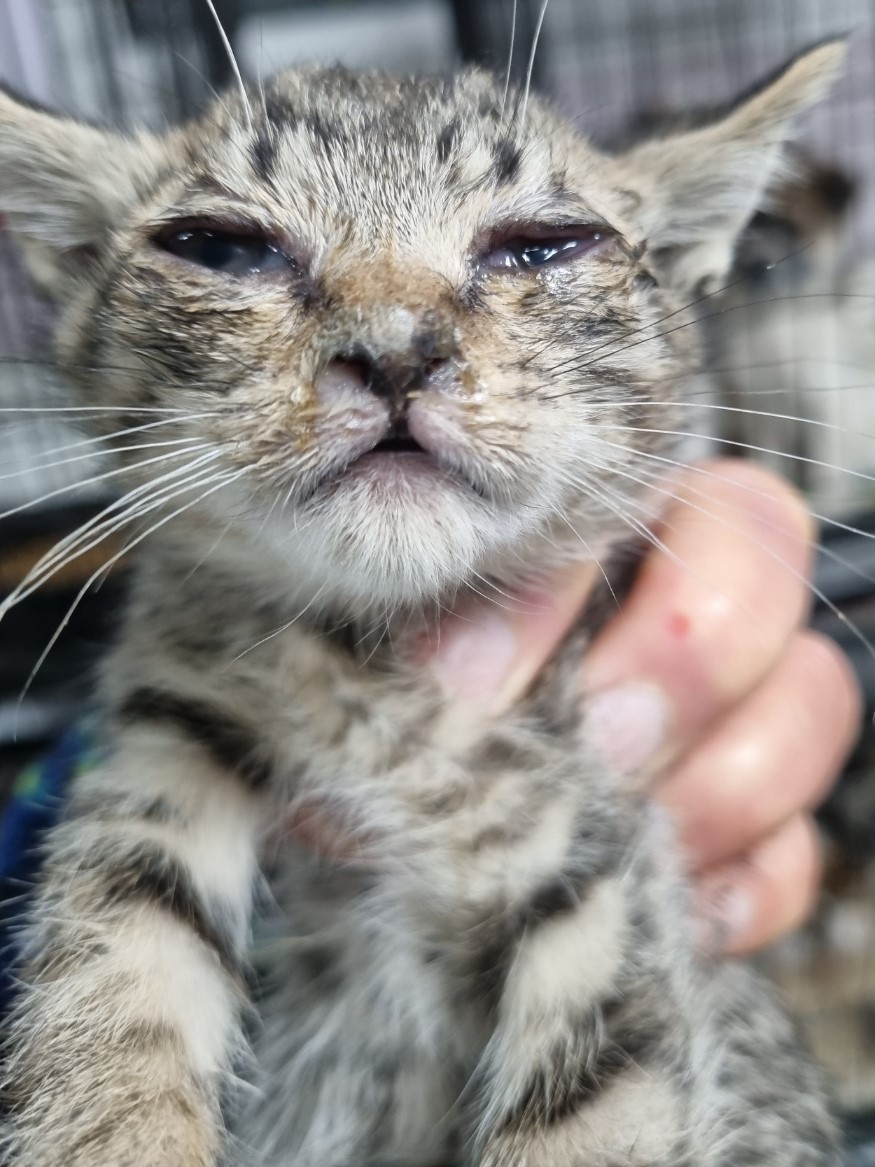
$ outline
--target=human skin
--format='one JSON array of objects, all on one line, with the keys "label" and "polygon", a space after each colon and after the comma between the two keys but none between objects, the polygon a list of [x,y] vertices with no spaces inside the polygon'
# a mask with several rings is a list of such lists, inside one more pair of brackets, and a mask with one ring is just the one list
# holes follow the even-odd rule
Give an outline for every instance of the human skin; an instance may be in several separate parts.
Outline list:
[{"label": "human skin", "polygon": [[[812,811],[833,784],[859,730],[860,696],[847,660],[832,642],[804,627],[811,600],[812,523],[802,498],[777,476],[750,463],[716,459],[679,474],[663,490],[672,498],[655,533],[658,540],[643,564],[629,598],[590,648],[580,674],[586,735],[619,769],[647,775],[655,798],[673,813],[698,891],[704,942],[736,955],[757,949],[804,921],[816,899],[822,865]],[[479,603],[446,618],[430,662],[448,691],[500,713],[526,690],[579,613],[599,572],[592,564],[563,571],[543,592],[496,604]]]}]

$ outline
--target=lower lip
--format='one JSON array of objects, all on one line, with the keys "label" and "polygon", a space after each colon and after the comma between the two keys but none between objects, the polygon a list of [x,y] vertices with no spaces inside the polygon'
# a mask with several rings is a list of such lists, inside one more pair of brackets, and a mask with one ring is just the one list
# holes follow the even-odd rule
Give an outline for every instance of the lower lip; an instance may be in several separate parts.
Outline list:
[{"label": "lower lip", "polygon": [[378,481],[387,483],[444,479],[445,475],[432,458],[423,452],[407,451],[391,452],[371,451],[357,459],[345,470],[344,477],[364,478],[371,481]]}]

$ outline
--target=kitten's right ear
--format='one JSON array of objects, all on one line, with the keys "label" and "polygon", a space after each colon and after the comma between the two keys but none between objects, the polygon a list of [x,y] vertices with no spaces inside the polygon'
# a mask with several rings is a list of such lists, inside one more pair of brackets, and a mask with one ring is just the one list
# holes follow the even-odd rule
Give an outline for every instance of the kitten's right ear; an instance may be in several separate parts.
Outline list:
[{"label": "kitten's right ear", "polygon": [[75,270],[83,255],[95,250],[158,171],[162,152],[160,139],[145,135],[130,138],[49,113],[0,90],[0,212],[25,245],[25,254],[33,252],[41,285],[49,284],[52,271],[61,278]]}]

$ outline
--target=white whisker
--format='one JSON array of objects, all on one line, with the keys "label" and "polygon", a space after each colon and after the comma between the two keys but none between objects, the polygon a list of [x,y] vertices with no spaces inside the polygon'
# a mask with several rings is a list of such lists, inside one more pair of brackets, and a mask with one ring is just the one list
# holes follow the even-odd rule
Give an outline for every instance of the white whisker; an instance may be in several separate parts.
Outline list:
[{"label": "white whisker", "polygon": [[[656,535],[646,523],[627,514],[621,507],[632,505],[642,505],[634,500],[611,490],[604,482],[594,483],[581,481],[577,481],[573,484],[586,491],[596,502],[600,502],[657,548],[674,563],[705,586],[725,598],[729,598],[710,581],[696,571]],[[612,506],[608,500],[609,494],[615,500]]]},{"label": "white whisker", "polygon": [[[875,584],[875,576],[871,575],[854,563],[821,542],[818,546],[818,553],[845,568],[862,580]],[[812,514],[817,521],[833,524],[838,528],[871,539],[875,538],[875,534],[863,531],[853,526]],[[660,479],[665,480],[664,470],[647,467],[644,472],[651,475],[650,488],[659,490],[660,493],[668,493],[655,485]],[[745,483],[735,481],[733,485],[762,498],[772,498],[769,492]],[[758,522],[770,530],[786,535],[787,531],[786,526],[759,516]],[[696,471],[718,481],[722,478],[717,471],[708,471],[704,468],[692,465],[685,468],[687,473]],[[684,490],[706,501],[710,499],[709,495],[693,486],[687,480],[684,485]],[[797,536],[799,542],[805,541],[805,536],[801,534]]]},{"label": "white whisker", "polygon": [[192,448],[193,439],[189,437],[164,441],[141,443],[113,448],[94,450],[70,457],[47,462],[36,461],[16,471],[0,475],[0,482],[36,472],[42,472],[93,460],[102,457],[118,456],[130,452],[184,446],[186,452]]},{"label": "white whisker", "polygon": [[143,413],[150,414],[154,413],[165,414],[187,414],[186,410],[179,408],[148,407],[108,406],[18,406],[0,407],[0,413],[87,413],[99,416],[105,413],[121,413],[132,414]]},{"label": "white whisker", "polygon": [[[692,318],[663,331],[658,332],[627,345],[609,350],[604,359],[608,359],[620,355],[642,344],[665,338],[683,329],[738,311],[750,309],[748,303],[726,305],[713,312]],[[779,302],[788,302],[813,299],[862,299],[871,300],[872,296],[860,293],[824,292],[797,294],[771,297],[757,301],[757,305]],[[635,330],[632,334],[653,328],[656,324],[646,324]],[[671,316],[679,314],[675,311]]]},{"label": "white whisker", "polygon": [[316,603],[327,587],[327,582],[320,587],[304,607],[291,619],[240,653],[229,663],[229,667],[237,662],[254,650],[288,630],[306,614]]},{"label": "white whisker", "polygon": [[[40,505],[52,499],[87,486],[97,485],[130,472],[134,469],[138,470],[144,467],[183,456],[192,451],[187,448],[174,450],[136,463],[134,467],[121,466],[84,479],[79,480],[51,490],[38,497],[17,505],[0,513],[0,521]],[[191,449],[203,448],[203,443]]]},{"label": "white whisker", "polygon": [[[173,425],[188,421],[196,421],[209,417],[216,416],[215,411],[206,413],[186,414],[176,417],[164,418],[104,434],[81,437],[77,439],[49,449],[40,451],[40,458],[50,457],[70,450],[115,440],[122,437],[129,436],[169,425]],[[4,427],[4,433],[8,433],[11,427]],[[182,441],[191,439],[178,439]],[[127,448],[122,445],[121,449]]]},{"label": "white whisker", "polygon": [[[612,443],[600,438],[602,444],[616,450],[620,450],[627,455],[631,453],[638,459],[646,459],[650,462],[658,463],[657,467],[650,468],[654,477],[663,477],[666,473],[665,467],[718,480],[722,477],[718,471],[710,470],[695,463],[690,464],[665,456],[660,456],[648,451],[631,451],[626,447],[618,443]],[[811,517],[819,523],[867,539],[875,539],[875,533],[836,518],[810,510]],[[758,497],[769,497],[769,493],[748,483],[742,483],[735,481],[734,486]]]},{"label": "white whisker", "polygon": [[247,117],[247,129],[252,132],[254,123],[251,105],[248,97],[242,75],[233,48],[222,24],[214,4],[212,0],[204,0],[212,16],[220,36],[230,64],[236,79]]},{"label": "white whisker", "polygon": [[571,522],[562,509],[557,507],[556,513],[582,545],[589,559],[594,562],[600,573],[618,610],[621,605],[613,585],[600,559],[595,554],[589,544]]},{"label": "white whisker", "polygon": [[183,584],[187,583],[205,564],[216,551],[226,536],[234,521],[229,521],[224,527],[216,539],[191,569],[183,578]]},{"label": "white whisker", "polygon": [[[864,647],[870,656],[875,660],[875,646],[855,623],[806,574],[795,568],[776,552],[764,541],[751,538],[751,542],[794,578],[805,585],[816,597],[854,636]],[[698,505],[687,498],[681,498],[672,491],[660,487],[654,482],[645,482],[629,472],[615,465],[610,465],[610,471],[687,506],[736,534],[749,535],[743,529],[712,510]]]},{"label": "white whisker", "polygon": [[247,467],[221,475],[220,480],[197,497],[158,520],[114,555],[90,576],[77,594],[30,673],[16,702],[16,709],[20,710],[21,705],[42,665],[71,619],[83,597],[98,578],[145,539],[179,515],[189,510],[209,496],[238,479],[248,472]]},{"label": "white whisker", "polygon": [[[745,277],[741,276],[682,305],[651,322],[647,322],[627,331],[618,338],[609,339],[588,353],[588,357],[594,356],[615,344],[617,339],[621,340],[630,339],[649,329],[656,328],[661,324],[701,304],[713,299],[730,290],[743,281]],[[802,253],[809,248],[811,244],[805,244],[784,255],[771,266],[776,267]],[[523,364],[528,363],[555,343],[555,338],[551,337],[542,348],[535,350]],[[685,323],[695,323],[694,319]],[[664,334],[657,335],[668,335],[673,329]],[[707,319],[711,317],[702,317],[698,319]],[[608,356],[614,355],[613,350]]]},{"label": "white whisker", "polygon": [[[151,482],[130,493],[100,514],[113,510],[120,511],[103,519],[98,516],[89,520],[45,553],[0,605],[0,621],[8,611],[37,590],[67,565],[89,552],[106,539],[143,515],[162,505],[181,491],[201,484],[206,476],[200,475],[180,483],[174,482],[170,488],[154,491],[155,483]],[[218,453],[206,455],[191,465],[181,468],[177,473],[190,473],[194,466],[218,457]],[[136,497],[136,507],[130,504]]]},{"label": "white whisker", "polygon": [[518,8],[518,0],[513,0],[510,40],[503,95],[502,99],[501,110],[502,120],[505,113],[509,91],[511,78],[514,53]]},{"label": "white whisker", "polygon": [[[867,473],[812,457],[720,436],[721,444],[758,453],[762,453],[821,468],[842,473],[875,484],[875,476]],[[652,435],[685,438],[696,438],[702,436],[693,431],[664,429],[617,423],[589,423],[593,429],[627,433],[640,433]],[[630,447],[621,447],[629,451]]]},{"label": "white whisker", "polygon": [[541,34],[550,0],[543,0],[537,24],[535,30],[528,62],[522,106],[519,121],[520,126],[524,125],[525,120],[536,56]]}]

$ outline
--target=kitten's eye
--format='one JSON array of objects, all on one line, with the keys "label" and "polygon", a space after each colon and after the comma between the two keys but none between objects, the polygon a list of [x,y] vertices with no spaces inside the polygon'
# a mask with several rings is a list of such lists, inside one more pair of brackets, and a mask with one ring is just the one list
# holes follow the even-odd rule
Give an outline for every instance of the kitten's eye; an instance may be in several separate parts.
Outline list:
[{"label": "kitten's eye", "polygon": [[293,269],[295,264],[277,245],[256,234],[244,234],[212,228],[193,227],[160,234],[155,240],[162,249],[190,262],[219,273],[238,276],[254,275]]},{"label": "kitten's eye", "polygon": [[550,234],[549,229],[506,237],[486,251],[482,258],[483,265],[490,270],[506,270],[527,271],[546,266],[569,262],[590,253],[608,240],[608,232],[582,226]]}]

